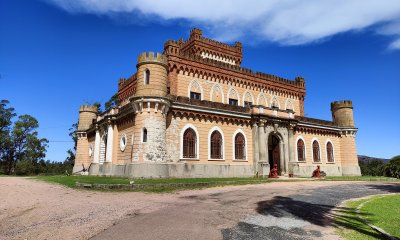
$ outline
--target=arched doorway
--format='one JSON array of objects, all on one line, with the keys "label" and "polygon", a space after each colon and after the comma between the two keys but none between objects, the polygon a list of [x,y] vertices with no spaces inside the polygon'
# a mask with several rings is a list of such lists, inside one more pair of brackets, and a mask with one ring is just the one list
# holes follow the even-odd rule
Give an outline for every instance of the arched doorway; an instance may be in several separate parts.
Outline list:
[{"label": "arched doorway", "polygon": [[269,138],[268,136],[268,156],[270,167],[271,170],[276,163],[278,167],[278,172],[280,176],[282,171],[281,160],[280,162],[281,157],[280,145],[280,141],[279,137],[273,134],[270,134]]}]

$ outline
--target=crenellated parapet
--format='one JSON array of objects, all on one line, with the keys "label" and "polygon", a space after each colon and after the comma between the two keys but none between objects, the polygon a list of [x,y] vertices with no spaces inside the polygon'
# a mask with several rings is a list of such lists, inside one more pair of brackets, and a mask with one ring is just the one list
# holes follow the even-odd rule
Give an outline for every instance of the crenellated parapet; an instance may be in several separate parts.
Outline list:
[{"label": "crenellated parapet", "polygon": [[164,54],[151,52],[143,52],[145,53],[141,53],[138,57],[138,60],[137,67],[144,64],[158,64],[162,65],[166,67],[168,66],[168,62],[167,58]]},{"label": "crenellated parapet", "polygon": [[79,111],[79,119],[77,131],[85,131],[90,128],[93,122],[97,117],[98,109],[98,107],[93,105],[81,105]]},{"label": "crenellated parapet", "polygon": [[348,100],[344,100],[340,101],[335,101],[331,103],[331,109],[333,122],[338,126],[343,127],[354,127],[353,110],[353,106],[352,101]]}]

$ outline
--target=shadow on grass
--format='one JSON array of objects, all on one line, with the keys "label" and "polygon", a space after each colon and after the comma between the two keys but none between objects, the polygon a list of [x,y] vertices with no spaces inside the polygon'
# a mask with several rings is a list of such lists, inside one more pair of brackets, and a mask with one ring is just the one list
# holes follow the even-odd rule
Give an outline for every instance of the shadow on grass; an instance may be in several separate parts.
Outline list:
[{"label": "shadow on grass", "polygon": [[[377,239],[386,239],[384,236],[372,230],[360,219],[355,214],[355,209],[344,207],[337,207],[329,205],[316,204],[295,200],[291,199],[293,198],[277,196],[270,200],[258,202],[256,210],[259,214],[266,215],[271,215],[275,217],[290,217],[290,216],[307,221],[313,224],[324,227],[331,226],[336,228],[341,227],[353,230]],[[365,217],[371,215],[371,214],[360,213],[361,216]]]}]

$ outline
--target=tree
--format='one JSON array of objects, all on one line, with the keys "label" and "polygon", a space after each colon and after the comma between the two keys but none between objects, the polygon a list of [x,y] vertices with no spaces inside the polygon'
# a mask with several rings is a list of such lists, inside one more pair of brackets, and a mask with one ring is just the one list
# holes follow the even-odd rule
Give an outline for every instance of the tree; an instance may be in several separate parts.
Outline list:
[{"label": "tree", "polygon": [[118,97],[118,93],[116,93],[104,104],[105,108],[105,111],[107,111],[113,107],[114,107],[118,106],[119,102]]},{"label": "tree", "polygon": [[69,135],[73,141],[74,142],[74,146],[73,148],[68,150],[67,153],[68,155],[64,162],[65,165],[69,167],[67,168],[71,168],[72,169],[67,169],[67,171],[70,170],[71,172],[75,162],[76,149],[77,145],[77,139],[76,132],[78,125],[78,123],[74,123],[70,129],[69,127]]},{"label": "tree", "polygon": [[391,177],[399,178],[400,180],[400,155],[398,156],[393,157],[385,167],[385,175]]},{"label": "tree", "polygon": [[12,124],[12,118],[15,116],[14,109],[7,107],[8,101],[3,99],[0,104],[0,128],[1,132],[0,145],[0,159],[3,169],[6,174],[11,174],[15,169],[18,162],[27,161],[22,164],[25,168],[30,165],[34,166],[35,164],[44,159],[48,142],[45,138],[38,139],[38,133],[36,130],[39,126],[38,121],[33,117],[29,115],[22,115],[17,118],[19,119]]}]

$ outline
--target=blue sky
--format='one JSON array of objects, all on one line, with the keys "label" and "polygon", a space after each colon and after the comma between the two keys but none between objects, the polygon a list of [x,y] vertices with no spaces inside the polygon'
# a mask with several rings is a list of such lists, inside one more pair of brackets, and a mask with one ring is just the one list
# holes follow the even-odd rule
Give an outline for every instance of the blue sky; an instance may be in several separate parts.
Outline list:
[{"label": "blue sky", "polygon": [[[393,1],[363,1],[363,6],[359,6],[352,1],[331,1],[331,5],[314,1],[313,5],[301,4],[295,1],[255,1],[251,4],[241,1],[234,5],[226,0],[218,2],[218,6],[213,6],[213,1],[206,0],[199,6],[197,2],[172,0],[168,6],[162,1],[127,0],[123,1],[43,0],[0,0],[0,99],[8,99],[19,114],[29,114],[37,118],[40,124],[39,134],[51,141],[46,159],[60,161],[65,159],[67,151],[72,145],[68,136],[68,128],[77,120],[79,105],[84,103],[105,102],[116,92],[119,77],[128,77],[135,72],[137,55],[144,51],[162,51],[164,40],[171,39],[188,38],[190,29],[196,27],[203,28],[203,35],[231,43],[237,40],[243,43],[243,67],[292,79],[297,76],[305,76],[307,92],[305,110],[307,116],[331,120],[330,101],[348,99],[353,100],[355,121],[359,131],[357,135],[357,149],[359,154],[388,158],[400,154],[400,93],[400,5]],[[181,6],[172,8],[173,4]]]}]

